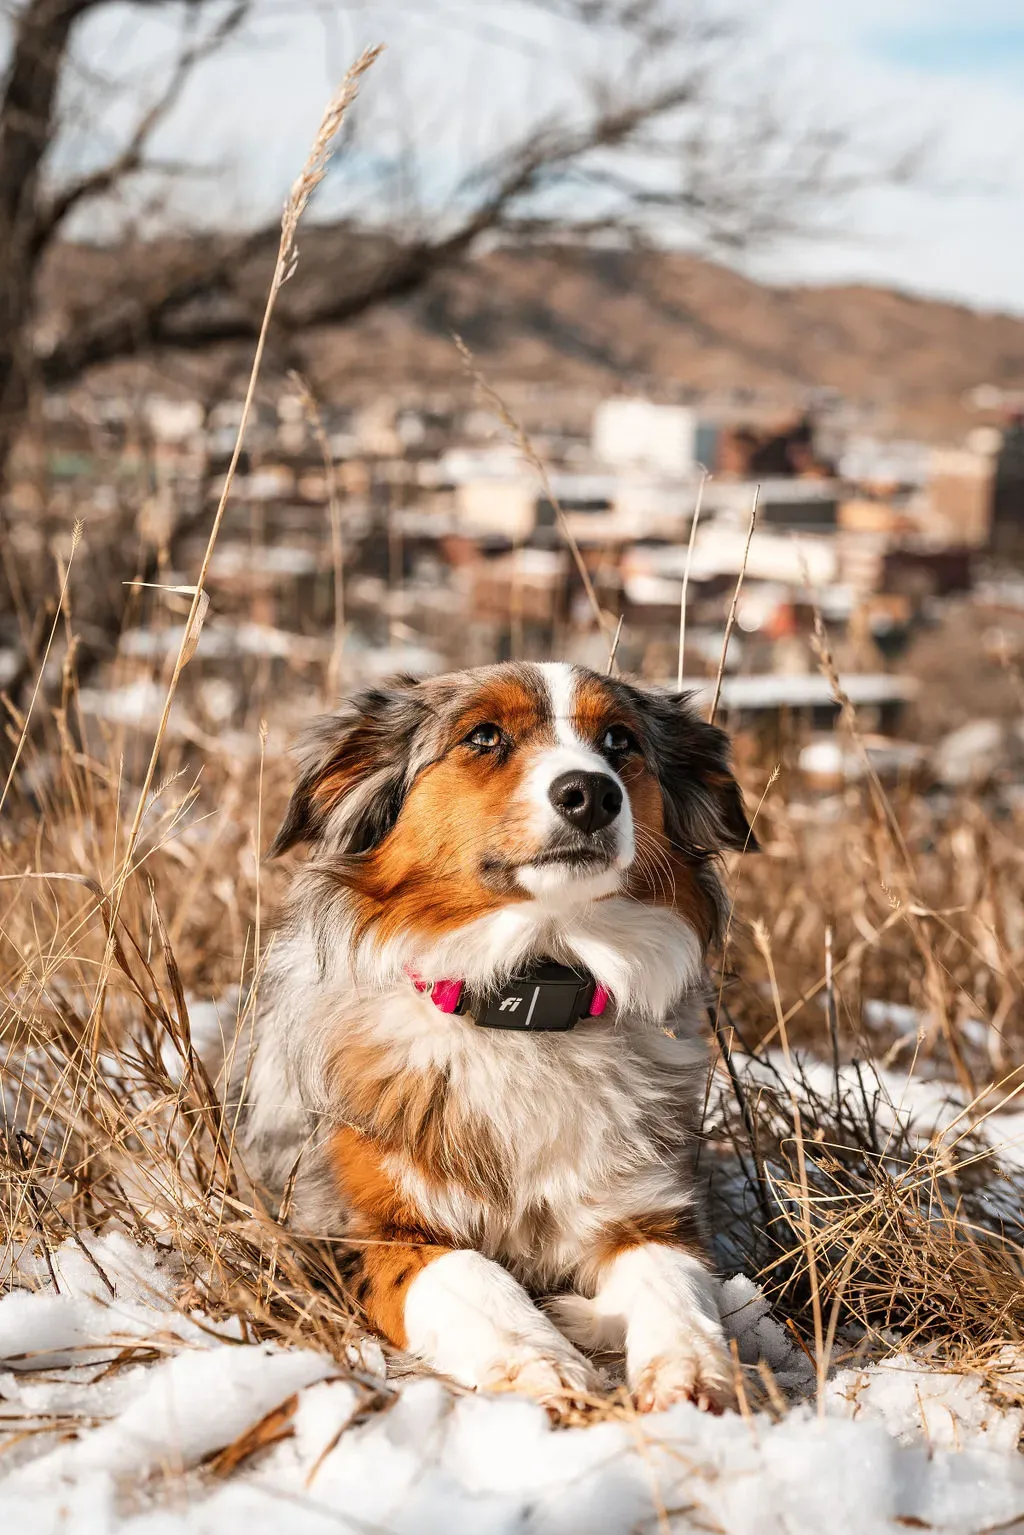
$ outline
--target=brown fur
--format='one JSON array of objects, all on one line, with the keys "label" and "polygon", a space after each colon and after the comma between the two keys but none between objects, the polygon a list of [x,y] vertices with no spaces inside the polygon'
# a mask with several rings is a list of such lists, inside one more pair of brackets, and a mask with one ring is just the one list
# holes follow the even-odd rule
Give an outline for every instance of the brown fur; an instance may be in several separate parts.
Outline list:
[{"label": "brown fur", "polygon": [[706,885],[700,881],[694,861],[675,848],[666,833],[662,787],[642,756],[635,756],[623,763],[620,774],[629,796],[634,822],[637,845],[637,857],[629,876],[628,889],[633,896],[647,904],[672,906],[695,929],[706,947],[712,941],[716,923],[716,904]]},{"label": "brown fur", "polygon": [[465,1112],[451,1095],[447,1076],[439,1071],[417,1072],[395,1065],[392,1055],[369,1042],[351,1041],[333,1068],[341,1101],[346,1107],[349,1117],[383,1154],[404,1158],[413,1170],[428,1183],[450,1179],[474,1196],[500,1207],[508,1200],[508,1186],[498,1151],[486,1121]]},{"label": "brown fur", "polygon": [[376,1146],[356,1130],[346,1127],[334,1134],[330,1150],[333,1169],[350,1211],[350,1236],[354,1243],[350,1269],[350,1290],[369,1322],[400,1349],[407,1345],[404,1316],[406,1293],[415,1276],[450,1249],[422,1228],[416,1211],[403,1200],[382,1166],[382,1156]]},{"label": "brown fur", "polygon": [[[413,932],[430,939],[528,896],[499,878],[486,882],[482,866],[487,856],[496,862],[522,856],[529,846],[523,819],[510,814],[508,808],[529,765],[528,749],[553,741],[551,722],[541,702],[518,678],[490,681],[453,722],[444,754],[422,771],[407,795],[393,830],[363,863],[354,882],[362,906],[359,932],[371,929],[381,943],[399,932]],[[515,742],[515,752],[481,756],[463,743],[474,726],[495,723]]]},{"label": "brown fur", "polygon": [[608,1226],[597,1243],[595,1257],[597,1266],[602,1269],[623,1252],[639,1245],[651,1242],[674,1247],[707,1261],[707,1247],[696,1214],[692,1207],[687,1206],[675,1211],[660,1211],[634,1217]]}]

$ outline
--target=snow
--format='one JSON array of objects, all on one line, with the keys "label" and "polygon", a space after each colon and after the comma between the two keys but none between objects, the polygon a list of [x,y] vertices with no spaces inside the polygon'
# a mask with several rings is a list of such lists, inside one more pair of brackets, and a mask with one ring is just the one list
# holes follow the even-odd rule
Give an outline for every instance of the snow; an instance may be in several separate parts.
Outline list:
[{"label": "snow", "polygon": [[112,1349],[155,1337],[155,1323],[167,1346],[207,1346],[213,1340],[236,1340],[240,1335],[237,1322],[223,1328],[174,1311],[178,1277],[166,1254],[137,1245],[126,1231],[114,1225],[102,1236],[70,1240],[50,1257],[57,1286],[52,1283],[43,1257],[31,1253],[12,1254],[17,1279],[23,1286],[0,1298],[0,1358],[12,1372],[59,1368],[108,1360]]},{"label": "snow", "polygon": [[[203,999],[188,994],[186,998],[191,1043],[213,1081],[220,1083],[226,1067],[229,1073],[240,1035],[244,1035],[246,1024],[240,1017],[241,997],[237,986],[225,991],[219,1000]],[[161,1041],[161,1063],[171,1082],[180,1083],[185,1071],[185,1060],[176,1042],[168,1034]]]},{"label": "snow", "polygon": [[183,1471],[230,1443],[295,1391],[332,1373],[333,1361],[307,1351],[279,1352],[267,1346],[251,1345],[233,1348],[223,1345],[175,1355],[156,1370],[140,1372],[146,1380],[141,1390],[110,1421],[74,1441],[60,1445],[14,1472],[7,1482],[14,1489],[44,1491],[61,1482],[73,1485],[79,1477],[97,1473],[116,1478],[130,1474],[140,1476],[172,1464]]},{"label": "snow", "polygon": [[[931,1448],[958,1451],[967,1439],[991,1451],[1014,1455],[1024,1429],[1024,1409],[1018,1406],[995,1406],[977,1376],[952,1374],[937,1370],[921,1370],[904,1358],[898,1357],[864,1370],[841,1369],[828,1384],[829,1400],[841,1411],[841,1402],[848,1405],[852,1417],[883,1424],[898,1442],[912,1446],[922,1436]],[[1004,1381],[1006,1387],[1019,1386],[1024,1377],[1019,1362],[1016,1369],[1008,1368]]]},{"label": "snow", "polygon": [[[917,1060],[905,1074],[872,1062],[867,1080],[869,1094],[876,1084],[881,1090],[873,1107],[876,1124],[887,1134],[900,1120],[913,1127],[915,1138],[922,1144],[933,1138],[954,1148],[976,1124],[982,1128],[987,1146],[1004,1167],[1024,1168],[1024,1083],[1018,1083],[985,1098],[978,1098],[969,1113],[962,1094],[944,1078],[925,1076],[921,1062]],[[931,1018],[903,1004],[868,1001],[864,1005],[865,1018],[874,1025],[886,1023],[910,1037],[929,1026]],[[801,1072],[811,1088],[827,1099],[832,1090],[834,1068],[814,1056],[799,1056]],[[748,1063],[747,1070],[752,1083],[784,1080],[787,1064],[781,1051],[768,1051],[758,1061]],[[853,1063],[842,1065],[839,1075],[840,1093],[856,1097],[860,1083]]]},{"label": "snow", "polygon": [[[375,1339],[353,1337],[336,1360],[313,1349],[255,1341],[236,1318],[222,1323],[188,1307],[181,1263],[170,1246],[142,1246],[128,1229],[113,1225],[69,1239],[56,1252],[11,1251],[2,1270],[16,1286],[0,1299],[0,1506],[5,1529],[34,1535],[317,1535],[340,1531],[394,1535],[618,1535],[633,1530],[716,1531],[729,1535],[892,1535],[911,1526],[961,1535],[1024,1528],[1024,1356],[1008,1346],[986,1375],[953,1374],[910,1356],[856,1364],[840,1357],[818,1404],[812,1363],[779,1322],[754,1279],[736,1273],[721,1285],[721,1313],[743,1364],[767,1366],[790,1408],[780,1419],[763,1411],[710,1418],[684,1402],[661,1414],[639,1417],[622,1406],[587,1427],[555,1428],[541,1408],[517,1396],[458,1393],[439,1379],[390,1370]],[[947,1082],[875,1068],[884,1090],[876,1111],[884,1129],[898,1112],[913,1118],[920,1134],[958,1135],[964,1112]],[[234,1028],[240,998],[233,992],[216,1003],[189,998],[193,1041],[214,1074]],[[1007,1163],[1024,1163],[1024,1113],[1010,1095],[985,1128]],[[916,1033],[923,1021],[912,1009],[872,1001],[870,1022]],[[812,1084],[827,1092],[833,1068],[809,1058],[801,1063]],[[774,1056],[749,1068],[752,1080],[785,1064]],[[252,1451],[218,1465],[213,1457],[240,1443]]]},{"label": "snow", "polygon": [[[518,1397],[457,1394],[436,1378],[385,1380],[383,1351],[370,1339],[350,1349],[353,1374],[323,1353],[244,1340],[237,1325],[221,1326],[177,1306],[179,1276],[173,1253],[139,1247],[128,1232],[114,1227],[99,1235],[68,1242],[52,1256],[56,1289],[40,1256],[21,1253],[17,1272],[23,1287],[0,1299],[0,1422],[11,1427],[0,1460],[0,1501],[6,1528],[38,1535],[273,1535],[375,1530],[397,1535],[620,1533],[642,1528],[721,1530],[728,1535],[892,1535],[910,1525],[963,1535],[1024,1520],[1024,1462],[1015,1449],[1024,1427],[1024,1409],[1013,1404],[1024,1376],[1007,1350],[1008,1403],[992,1399],[979,1377],[946,1375],[905,1359],[836,1371],[817,1415],[807,1359],[791,1344],[753,1281],[737,1275],[723,1285],[722,1308],[743,1360],[765,1359],[797,1404],[778,1422],[765,1413],[708,1418],[687,1403],[642,1419],[623,1411],[592,1426],[556,1430],[540,1407]],[[203,1464],[273,1414],[264,1448],[226,1474]],[[146,1356],[110,1368],[122,1349],[143,1344]]]},{"label": "snow", "polygon": [[[204,661],[227,660],[245,656],[312,661],[330,652],[330,641],[301,635],[268,625],[245,621],[235,622],[225,619],[214,619],[204,625],[197,647],[197,653]],[[122,632],[119,643],[121,653],[141,660],[161,660],[178,653],[185,631],[185,624],[157,629],[147,628],[128,629]],[[90,700],[117,697],[119,693],[96,693],[89,689]]]}]

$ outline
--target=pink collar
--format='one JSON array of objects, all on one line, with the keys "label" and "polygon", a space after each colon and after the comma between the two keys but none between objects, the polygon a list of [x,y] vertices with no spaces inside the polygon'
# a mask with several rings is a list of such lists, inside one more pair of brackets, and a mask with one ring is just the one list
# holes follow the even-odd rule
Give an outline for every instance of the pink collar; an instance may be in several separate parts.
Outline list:
[{"label": "pink collar", "polygon": [[431,1000],[440,1012],[451,1014],[457,1013],[462,999],[464,984],[463,980],[451,979],[441,980],[431,983],[418,977],[412,971],[406,971],[419,993],[429,991]]},{"label": "pink collar", "polygon": [[[609,989],[594,980],[588,980],[568,967],[550,962],[540,962],[527,973],[514,977],[484,998],[479,998],[474,1018],[482,1026],[544,1032],[569,1030],[582,1018],[602,1016],[611,1000]],[[466,1009],[468,999],[465,981],[451,978],[429,982],[407,968],[407,974],[418,992],[428,992],[435,1007],[444,1014],[462,1014]]]}]

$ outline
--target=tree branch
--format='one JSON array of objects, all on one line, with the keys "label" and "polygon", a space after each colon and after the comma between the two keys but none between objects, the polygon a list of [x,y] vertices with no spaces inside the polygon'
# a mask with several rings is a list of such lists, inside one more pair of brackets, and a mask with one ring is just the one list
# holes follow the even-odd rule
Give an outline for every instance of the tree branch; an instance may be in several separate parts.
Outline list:
[{"label": "tree branch", "polygon": [[[376,305],[404,297],[420,288],[437,272],[462,260],[486,233],[516,224],[515,210],[532,195],[592,153],[624,147],[640,127],[688,102],[692,88],[689,81],[607,109],[583,126],[543,125],[495,160],[482,164],[464,179],[453,200],[456,206],[473,197],[473,204],[455,227],[435,238],[384,239],[382,252],[362,279],[350,287],[329,286],[281,307],[278,332],[292,336],[318,325],[347,323]],[[232,342],[252,342],[259,318],[239,297],[237,278],[244,261],[269,246],[274,232],[262,229],[243,242],[221,243],[183,272],[110,313],[106,308],[39,360],[44,383],[64,384],[89,367],[112,361],[143,346],[189,351]]]},{"label": "tree branch", "polygon": [[[210,32],[184,46],[179,54],[165,88],[140,118],[124,147],[111,161],[58,190],[38,211],[33,237],[34,251],[41,253],[74,209],[113,190],[127,178],[145,170],[159,168],[145,159],[145,150],[155,131],[175,107],[195,68],[215,53],[236,34],[251,12],[252,0],[237,0],[232,8]],[[153,6],[168,0],[147,0]],[[203,5],[204,0],[192,0],[193,4]]]}]

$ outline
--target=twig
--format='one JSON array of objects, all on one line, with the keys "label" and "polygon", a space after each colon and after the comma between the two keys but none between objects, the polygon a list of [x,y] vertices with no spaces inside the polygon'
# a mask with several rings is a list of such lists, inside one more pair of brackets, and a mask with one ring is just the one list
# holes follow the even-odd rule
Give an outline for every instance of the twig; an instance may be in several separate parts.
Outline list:
[{"label": "twig", "polygon": [[610,651],[606,670],[609,675],[613,672],[616,662],[616,655],[623,625],[624,615],[620,614],[614,636]]},{"label": "twig", "polygon": [[596,621],[602,633],[611,645],[612,637],[608,623],[598,601],[591,578],[577,541],[573,535],[564,511],[552,487],[547,469],[525,430],[512,414],[508,406],[481,373],[469,348],[460,335],[453,332],[453,340],[469,375],[478,386],[491,408],[509,433],[522,455],[537,475],[544,493],[553,509],[561,531],[571,552]]},{"label": "twig", "polygon": [[729,646],[752,539],[756,524],[760,489],[759,484],[755,489],[749,525],[740,568],[727,621],[722,650],[709,717],[709,723],[714,723],[719,702]]},{"label": "twig", "polygon": [[252,986],[255,987],[260,968],[261,952],[261,885],[262,855],[262,830],[265,762],[268,727],[266,719],[261,719],[259,726],[259,740],[260,748],[256,824],[254,838],[255,863],[256,867],[253,976]]},{"label": "twig", "polygon": [[81,538],[84,525],[81,520],[76,520],[73,528],[70,552],[62,583],[53,621],[39,668],[34,688],[22,726],[14,755],[0,798],[0,811],[4,804],[20,760],[34,709],[42,683],[46,665],[60,619],[64,610],[73,559]]},{"label": "twig", "polygon": [[715,1038],[729,1077],[733,1094],[740,1112],[754,1164],[758,1193],[758,1200],[766,1230],[771,1221],[771,1204],[766,1185],[762,1160],[760,1155],[756,1123],[739,1074],[733,1058],[731,1046],[725,1035],[721,1020],[721,1009],[715,1009],[708,1005],[707,1013]]},{"label": "twig", "polygon": [[700,481],[691,526],[681,589],[677,673],[676,684],[677,691],[681,690],[683,681],[687,601],[688,587],[695,542],[705,488],[709,475],[707,469],[702,467]]},{"label": "twig", "polygon": [[[346,113],[358,93],[358,82],[382,51],[380,46],[366,50],[346,75],[327,108],[303,170],[294,183],[283,213],[278,253],[252,365],[233,452],[196,583],[192,605],[171,676],[153,746],[112,897],[112,926],[116,924],[120,903],[131,866],[179,679],[186,662],[186,644],[195,627],[203,598],[205,582],[240,459],[273,313],[280,290],[293,274],[298,257],[295,241],[298,225],[312,195],[326,173],[334,141]],[[93,1005],[93,1024],[97,1027],[105,983],[113,953],[108,943]]]},{"label": "twig", "polygon": [[522,543],[520,534],[517,528],[514,539],[511,557],[512,562],[509,592],[509,651],[511,660],[523,659],[525,652],[522,551]]},{"label": "twig", "polygon": [[834,988],[833,963],[833,929],[831,923],[826,926],[825,939],[825,998],[826,1014],[831,1043],[836,1110],[837,1116],[841,1116],[840,1073],[838,1026]]},{"label": "twig", "polygon": [[796,1093],[792,1085],[794,1070],[767,928],[760,920],[753,924],[753,937],[765,960],[781,1044],[786,1064],[801,1196],[801,1221],[811,1296],[815,1340],[818,1414],[824,1415],[824,1392],[828,1366],[828,1360],[825,1352],[823,1321],[811,1211],[810,1193],[801,1113]]}]

